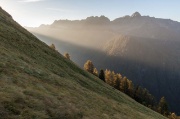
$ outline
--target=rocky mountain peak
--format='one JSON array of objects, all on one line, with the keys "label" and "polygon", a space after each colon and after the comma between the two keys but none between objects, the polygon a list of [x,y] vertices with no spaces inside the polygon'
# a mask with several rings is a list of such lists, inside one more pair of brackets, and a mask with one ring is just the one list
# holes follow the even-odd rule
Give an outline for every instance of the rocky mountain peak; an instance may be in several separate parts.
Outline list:
[{"label": "rocky mountain peak", "polygon": [[131,17],[141,17],[141,14],[138,12],[136,12],[132,14]]}]

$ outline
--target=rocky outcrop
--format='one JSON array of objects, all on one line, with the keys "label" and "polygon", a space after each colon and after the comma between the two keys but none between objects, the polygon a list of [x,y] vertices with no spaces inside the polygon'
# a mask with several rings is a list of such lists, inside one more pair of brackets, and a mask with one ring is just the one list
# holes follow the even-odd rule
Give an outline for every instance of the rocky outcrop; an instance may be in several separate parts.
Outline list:
[{"label": "rocky outcrop", "polygon": [[131,17],[141,17],[141,14],[138,12],[136,12],[132,14]]}]

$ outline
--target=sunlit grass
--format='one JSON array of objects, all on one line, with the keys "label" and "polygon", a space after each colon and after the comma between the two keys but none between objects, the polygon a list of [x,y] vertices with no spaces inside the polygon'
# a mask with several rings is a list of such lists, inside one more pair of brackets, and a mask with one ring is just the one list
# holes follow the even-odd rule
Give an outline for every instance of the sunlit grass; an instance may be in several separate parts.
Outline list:
[{"label": "sunlit grass", "polygon": [[71,61],[66,59],[60,54],[47,46],[18,25],[10,18],[8,17],[0,9],[0,16],[2,17],[0,20],[0,119],[11,119],[36,119],[47,118],[60,119],[58,118],[67,119],[93,118],[96,119],[102,118],[103,119],[120,119],[118,118],[127,119],[163,119],[166,118],[153,111],[139,104],[124,94],[109,86],[94,76],[82,70]]}]

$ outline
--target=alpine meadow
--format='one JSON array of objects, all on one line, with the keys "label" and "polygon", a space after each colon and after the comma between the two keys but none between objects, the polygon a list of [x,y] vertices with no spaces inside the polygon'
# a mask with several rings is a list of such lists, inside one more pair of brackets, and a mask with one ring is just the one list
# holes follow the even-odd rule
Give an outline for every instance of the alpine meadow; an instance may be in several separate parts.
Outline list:
[{"label": "alpine meadow", "polygon": [[105,0],[101,1],[93,0],[27,0],[0,0],[0,119],[180,119],[180,59],[180,16],[179,7],[180,1],[174,0],[173,2],[161,0],[157,1],[153,0],[149,0],[145,1],[141,0],[136,1],[124,0]]}]

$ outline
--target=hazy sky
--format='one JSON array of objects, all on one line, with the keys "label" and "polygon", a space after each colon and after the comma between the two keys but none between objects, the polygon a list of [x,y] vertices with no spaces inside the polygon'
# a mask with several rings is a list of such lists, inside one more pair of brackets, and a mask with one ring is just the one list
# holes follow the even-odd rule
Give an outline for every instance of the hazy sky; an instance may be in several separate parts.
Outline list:
[{"label": "hazy sky", "polygon": [[161,18],[168,18],[172,19],[176,21],[180,21],[180,0],[0,0],[0,6],[12,15],[15,20],[19,23],[24,26],[29,26],[33,27],[38,26],[41,24],[51,24],[54,20],[63,19],[68,19],[72,20],[77,19],[83,19],[89,16],[97,16],[104,15],[108,17],[112,20],[119,17],[126,15],[130,15],[135,12],[137,11],[141,13],[143,15],[147,15],[156,17]]}]

